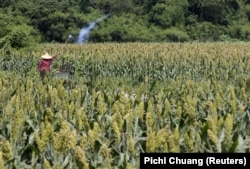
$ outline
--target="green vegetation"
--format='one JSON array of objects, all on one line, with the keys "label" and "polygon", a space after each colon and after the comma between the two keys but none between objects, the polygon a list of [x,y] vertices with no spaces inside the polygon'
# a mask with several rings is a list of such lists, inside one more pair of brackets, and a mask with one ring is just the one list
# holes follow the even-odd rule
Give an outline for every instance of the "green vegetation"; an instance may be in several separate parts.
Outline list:
[{"label": "green vegetation", "polygon": [[44,0],[2,0],[0,7],[0,48],[6,47],[19,48],[29,46],[34,42],[65,42],[69,34],[78,35],[80,29],[96,19],[106,14],[112,14],[112,16],[102,22],[98,23],[97,27],[91,32],[90,41],[95,42],[169,42],[198,41],[248,41],[250,37],[250,27],[249,23],[250,17],[250,2],[247,0],[155,0],[75,0],[68,1]]},{"label": "green vegetation", "polygon": [[[48,169],[79,168],[139,168],[139,152],[250,152],[250,124],[249,117],[250,95],[250,58],[249,43],[238,43],[105,43],[80,45],[66,44],[47,44],[29,52],[20,50],[11,52],[7,55],[2,52],[0,64],[0,168],[43,168]],[[51,76],[42,83],[39,78],[36,66],[40,55],[45,52],[63,53],[52,66]],[[67,85],[63,80],[52,78],[61,65],[72,73],[71,85]]]}]

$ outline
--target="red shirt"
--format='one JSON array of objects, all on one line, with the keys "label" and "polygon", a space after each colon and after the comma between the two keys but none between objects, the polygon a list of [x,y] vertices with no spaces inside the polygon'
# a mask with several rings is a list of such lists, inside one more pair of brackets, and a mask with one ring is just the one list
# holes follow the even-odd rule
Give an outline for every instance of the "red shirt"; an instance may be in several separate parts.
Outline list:
[{"label": "red shirt", "polygon": [[46,71],[50,71],[51,63],[55,60],[58,55],[53,56],[51,59],[43,59],[39,62],[38,66],[38,70],[41,72]]}]

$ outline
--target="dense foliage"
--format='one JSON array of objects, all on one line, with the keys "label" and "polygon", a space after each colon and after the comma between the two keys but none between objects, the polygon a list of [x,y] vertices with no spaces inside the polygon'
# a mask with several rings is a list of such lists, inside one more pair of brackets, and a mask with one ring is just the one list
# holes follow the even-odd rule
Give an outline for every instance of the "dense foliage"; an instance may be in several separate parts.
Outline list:
[{"label": "dense foliage", "polygon": [[[0,168],[42,168],[49,169],[78,168],[124,168],[128,169],[139,168],[139,152],[250,152],[250,58],[249,43],[121,43],[100,43],[102,44],[68,45],[43,45],[36,50],[20,52],[1,53],[0,62]],[[48,78],[41,82],[36,68],[40,54],[46,52],[63,54],[52,64],[53,70]],[[53,78],[61,65],[63,69],[71,72],[72,78],[68,81]]]},{"label": "dense foliage", "polygon": [[9,46],[17,48],[29,45],[31,40],[46,42],[64,42],[69,34],[77,35],[80,29],[96,19],[106,14],[113,14],[108,19],[98,24],[97,28],[91,32],[90,41],[97,42],[109,42],[113,41],[122,42],[131,42],[138,41],[142,42],[157,41],[178,41],[178,42],[195,40],[200,41],[222,41],[239,40],[248,41],[250,38],[250,3],[246,0],[151,0],[73,0],[69,1],[63,0],[59,1],[55,0],[1,0],[0,9],[0,47],[4,47]]}]

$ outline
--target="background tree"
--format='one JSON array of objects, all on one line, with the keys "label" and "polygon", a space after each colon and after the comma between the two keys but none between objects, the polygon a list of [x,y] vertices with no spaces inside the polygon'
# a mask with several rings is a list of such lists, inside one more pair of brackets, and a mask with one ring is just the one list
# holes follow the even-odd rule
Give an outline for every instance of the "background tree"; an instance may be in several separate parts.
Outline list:
[{"label": "background tree", "polygon": [[0,12],[0,21],[1,19],[0,26],[0,47],[5,49],[14,48],[18,49],[20,48],[29,46],[39,41],[40,39],[40,33],[33,27],[29,25],[30,23],[24,17],[17,15],[9,10],[7,9]]},{"label": "background tree", "polygon": [[[26,39],[40,39],[40,42],[65,42],[69,34],[77,35],[81,29],[91,22],[107,14],[112,13],[112,16],[97,24],[95,28],[90,35],[90,41],[97,42],[115,41],[117,42],[140,41],[181,41],[181,42],[194,40],[205,41],[215,41],[226,40],[238,40],[245,41],[249,40],[250,0],[147,0],[73,0],[69,1],[63,0],[42,0],[38,1],[34,0],[1,0],[0,7],[0,14],[7,18],[11,18],[11,20],[5,19],[0,19],[1,31],[1,44],[6,44],[11,38],[5,37],[6,32],[11,32],[7,36],[16,37],[26,37]],[[20,33],[14,33],[15,30]],[[7,22],[9,26],[5,26]]]},{"label": "background tree", "polygon": [[163,28],[167,28],[173,26],[179,26],[184,24],[185,19],[185,15],[187,11],[188,6],[188,2],[185,0],[159,0],[158,2],[152,3],[149,14],[149,21],[154,24]]}]

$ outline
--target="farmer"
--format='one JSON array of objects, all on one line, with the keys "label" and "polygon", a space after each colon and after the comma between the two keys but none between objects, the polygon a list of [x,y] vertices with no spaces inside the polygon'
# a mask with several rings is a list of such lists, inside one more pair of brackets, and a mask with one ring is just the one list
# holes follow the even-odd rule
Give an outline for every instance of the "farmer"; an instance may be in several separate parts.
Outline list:
[{"label": "farmer", "polygon": [[38,71],[40,72],[40,76],[41,80],[43,80],[45,76],[48,72],[50,72],[52,62],[57,58],[60,54],[59,54],[52,56],[47,53],[45,53],[45,54],[41,56],[41,59],[38,65]]}]

